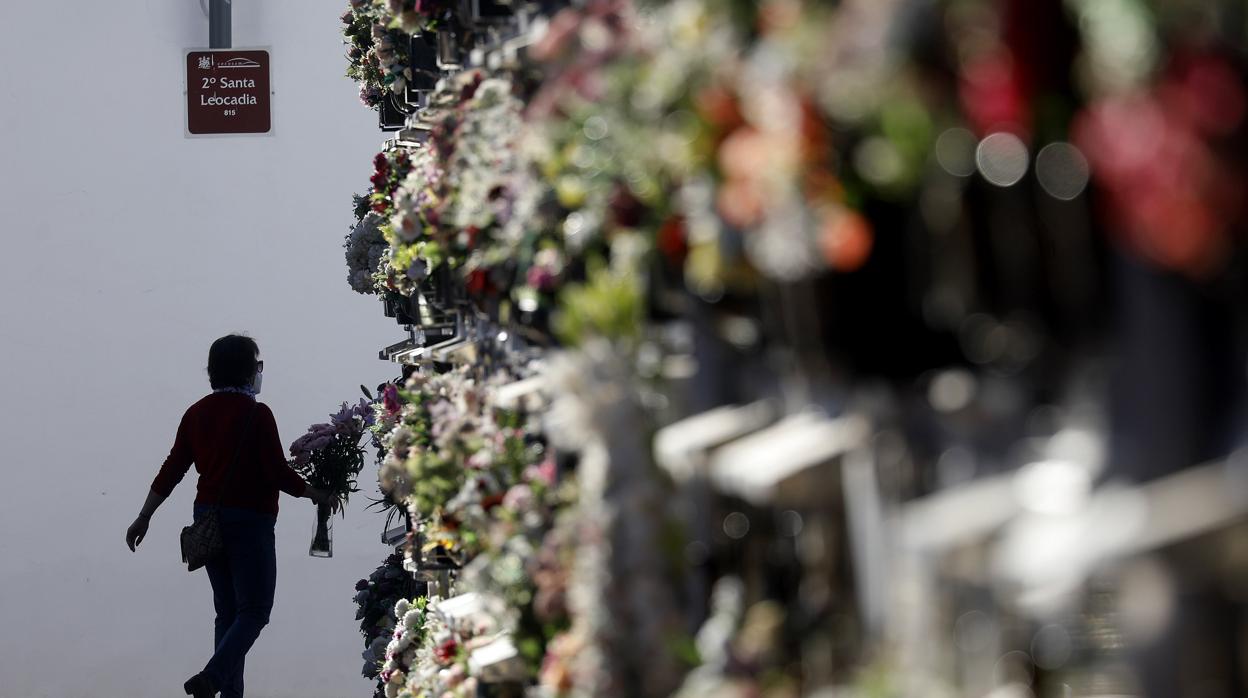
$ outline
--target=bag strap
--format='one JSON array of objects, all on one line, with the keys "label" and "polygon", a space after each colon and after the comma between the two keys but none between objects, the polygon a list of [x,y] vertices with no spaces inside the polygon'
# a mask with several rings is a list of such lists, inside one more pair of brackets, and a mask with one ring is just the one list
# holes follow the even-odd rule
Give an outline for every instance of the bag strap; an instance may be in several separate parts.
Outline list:
[{"label": "bag strap", "polygon": [[228,485],[230,478],[233,474],[234,467],[237,462],[244,443],[254,420],[255,413],[258,408],[258,403],[254,402],[248,414],[244,428],[237,445],[232,459],[230,463],[227,467],[225,479],[222,484],[220,492],[214,505],[219,507]]}]

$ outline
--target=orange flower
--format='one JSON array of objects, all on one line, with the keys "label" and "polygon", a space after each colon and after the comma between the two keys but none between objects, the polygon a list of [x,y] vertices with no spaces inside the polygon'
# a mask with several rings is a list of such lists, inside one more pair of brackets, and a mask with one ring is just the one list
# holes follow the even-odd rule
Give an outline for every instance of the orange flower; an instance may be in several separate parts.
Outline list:
[{"label": "orange flower", "polygon": [[766,136],[755,128],[746,126],[735,130],[722,143],[719,153],[719,166],[728,178],[755,179],[768,163],[771,144]]},{"label": "orange flower", "polygon": [[722,132],[731,132],[744,123],[736,96],[729,90],[721,85],[713,85],[700,90],[694,100],[696,109],[699,115]]},{"label": "orange flower", "polygon": [[764,212],[764,203],[754,182],[742,179],[731,179],[721,186],[717,195],[717,208],[724,221],[738,228],[748,228],[758,224],[762,220]]},{"label": "orange flower", "polygon": [[839,207],[831,207],[825,214],[817,242],[828,266],[836,271],[847,272],[856,270],[862,267],[869,257],[873,246],[873,233],[870,223],[859,213]]}]

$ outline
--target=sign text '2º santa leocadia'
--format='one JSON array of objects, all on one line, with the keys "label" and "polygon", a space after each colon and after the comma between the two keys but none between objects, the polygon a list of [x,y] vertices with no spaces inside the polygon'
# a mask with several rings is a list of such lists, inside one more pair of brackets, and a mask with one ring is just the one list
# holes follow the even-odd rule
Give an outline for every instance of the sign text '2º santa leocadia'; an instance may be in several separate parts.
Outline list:
[{"label": "sign text '2\u00ba santa leocadia'", "polygon": [[187,117],[186,131],[188,135],[267,134],[272,130],[270,103],[270,66],[268,50],[193,50],[186,53]]}]

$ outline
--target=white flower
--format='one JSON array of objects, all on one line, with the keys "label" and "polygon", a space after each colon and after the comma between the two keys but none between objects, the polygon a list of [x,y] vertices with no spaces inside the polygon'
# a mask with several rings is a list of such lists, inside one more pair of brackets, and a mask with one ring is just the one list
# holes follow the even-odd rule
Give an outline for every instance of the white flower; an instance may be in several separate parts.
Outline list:
[{"label": "white flower", "polygon": [[393,230],[400,240],[407,243],[413,242],[421,235],[421,227],[419,219],[411,209],[407,207],[406,196],[400,200],[391,222]]},{"label": "white flower", "polygon": [[405,614],[404,614],[402,622],[408,632],[412,632],[418,630],[421,625],[421,612],[417,609],[411,609]]}]

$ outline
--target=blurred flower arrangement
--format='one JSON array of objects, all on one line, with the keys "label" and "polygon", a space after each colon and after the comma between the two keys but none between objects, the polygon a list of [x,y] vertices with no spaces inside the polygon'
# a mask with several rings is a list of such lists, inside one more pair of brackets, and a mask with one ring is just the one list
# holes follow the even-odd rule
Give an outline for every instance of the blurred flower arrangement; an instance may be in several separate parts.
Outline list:
[{"label": "blurred flower arrangement", "polygon": [[831,116],[818,101],[818,51],[828,24],[796,3],[766,2],[753,34],[723,4],[683,0],[658,7],[637,19],[623,2],[590,3],[583,9],[565,9],[552,20],[552,29],[533,51],[548,75],[530,104],[528,114],[535,123],[539,167],[566,213],[561,228],[584,248],[588,239],[612,240],[619,232],[636,232],[670,264],[683,269],[686,283],[700,294],[716,295],[726,287],[748,285],[755,269],[780,280],[804,276],[824,268],[851,270],[863,265],[871,246],[871,227],[853,210],[839,167],[844,159],[834,146]]},{"label": "blurred flower arrangement", "polygon": [[1066,1],[1082,32],[1084,87],[1091,101],[1072,123],[1074,142],[1082,149],[1103,192],[1102,211],[1110,232],[1125,249],[1151,264],[1201,280],[1223,270],[1237,229],[1242,227],[1248,214],[1241,195],[1248,180],[1241,149],[1232,145],[1242,141],[1248,108],[1248,90],[1242,73],[1227,56],[1195,40],[1166,52],[1147,3],[1135,1],[1105,4],[1070,0]]},{"label": "blurred flower arrangement", "polygon": [[380,0],[376,0],[381,9],[380,17],[384,25],[411,34],[437,29],[448,20],[448,15],[453,8],[455,3],[451,0]]},{"label": "blurred flower arrangement", "polygon": [[[417,529],[408,565],[437,560],[459,568],[454,591],[477,595],[489,611],[466,620],[438,612],[438,598],[399,602],[380,678],[385,696],[468,695],[487,679],[471,653],[502,638],[513,644],[542,695],[795,695],[805,690],[784,658],[786,609],[771,600],[747,602],[736,580],[720,580],[703,631],[687,639],[681,617],[681,540],[670,523],[667,484],[651,462],[650,419],[637,371],[657,290],[669,283],[712,304],[733,296],[758,300],[761,289],[855,273],[886,251],[926,236],[933,209],[944,211],[950,248],[1001,222],[974,219],[1010,195],[1002,193],[1035,170],[1029,151],[1069,136],[1064,167],[1093,174],[1104,219],[1121,246],[1163,268],[1201,279],[1216,271],[1244,218],[1241,139],[1248,100],[1241,74],[1229,59],[1198,46],[1167,55],[1143,1],[1065,0],[1082,36],[1083,99],[1057,100],[1033,45],[1015,39],[1027,29],[1023,2],[974,2],[917,8],[892,0],[722,2],[687,0],[634,6],[626,0],[589,0],[558,12],[527,54],[532,70],[471,70],[443,80],[423,117],[432,129],[425,145],[379,157],[371,198],[377,228],[361,233],[352,268],[353,287],[368,267],[379,291],[409,296],[445,277],[462,284],[481,310],[508,304],[522,316],[550,310],[552,340],[574,351],[552,361],[544,421],[495,401],[508,376],[478,367],[420,372],[382,392],[370,427],[385,451],[378,477],[384,494],[406,507]],[[445,16],[444,3],[368,3],[387,30],[424,32]],[[993,177],[989,139],[1008,136],[1017,177]],[[893,694],[888,678],[865,672],[856,689],[871,696]],[[557,479],[553,449],[578,456],[575,481]],[[953,313],[987,312],[968,300]],[[896,224],[895,238],[876,233]]]}]

